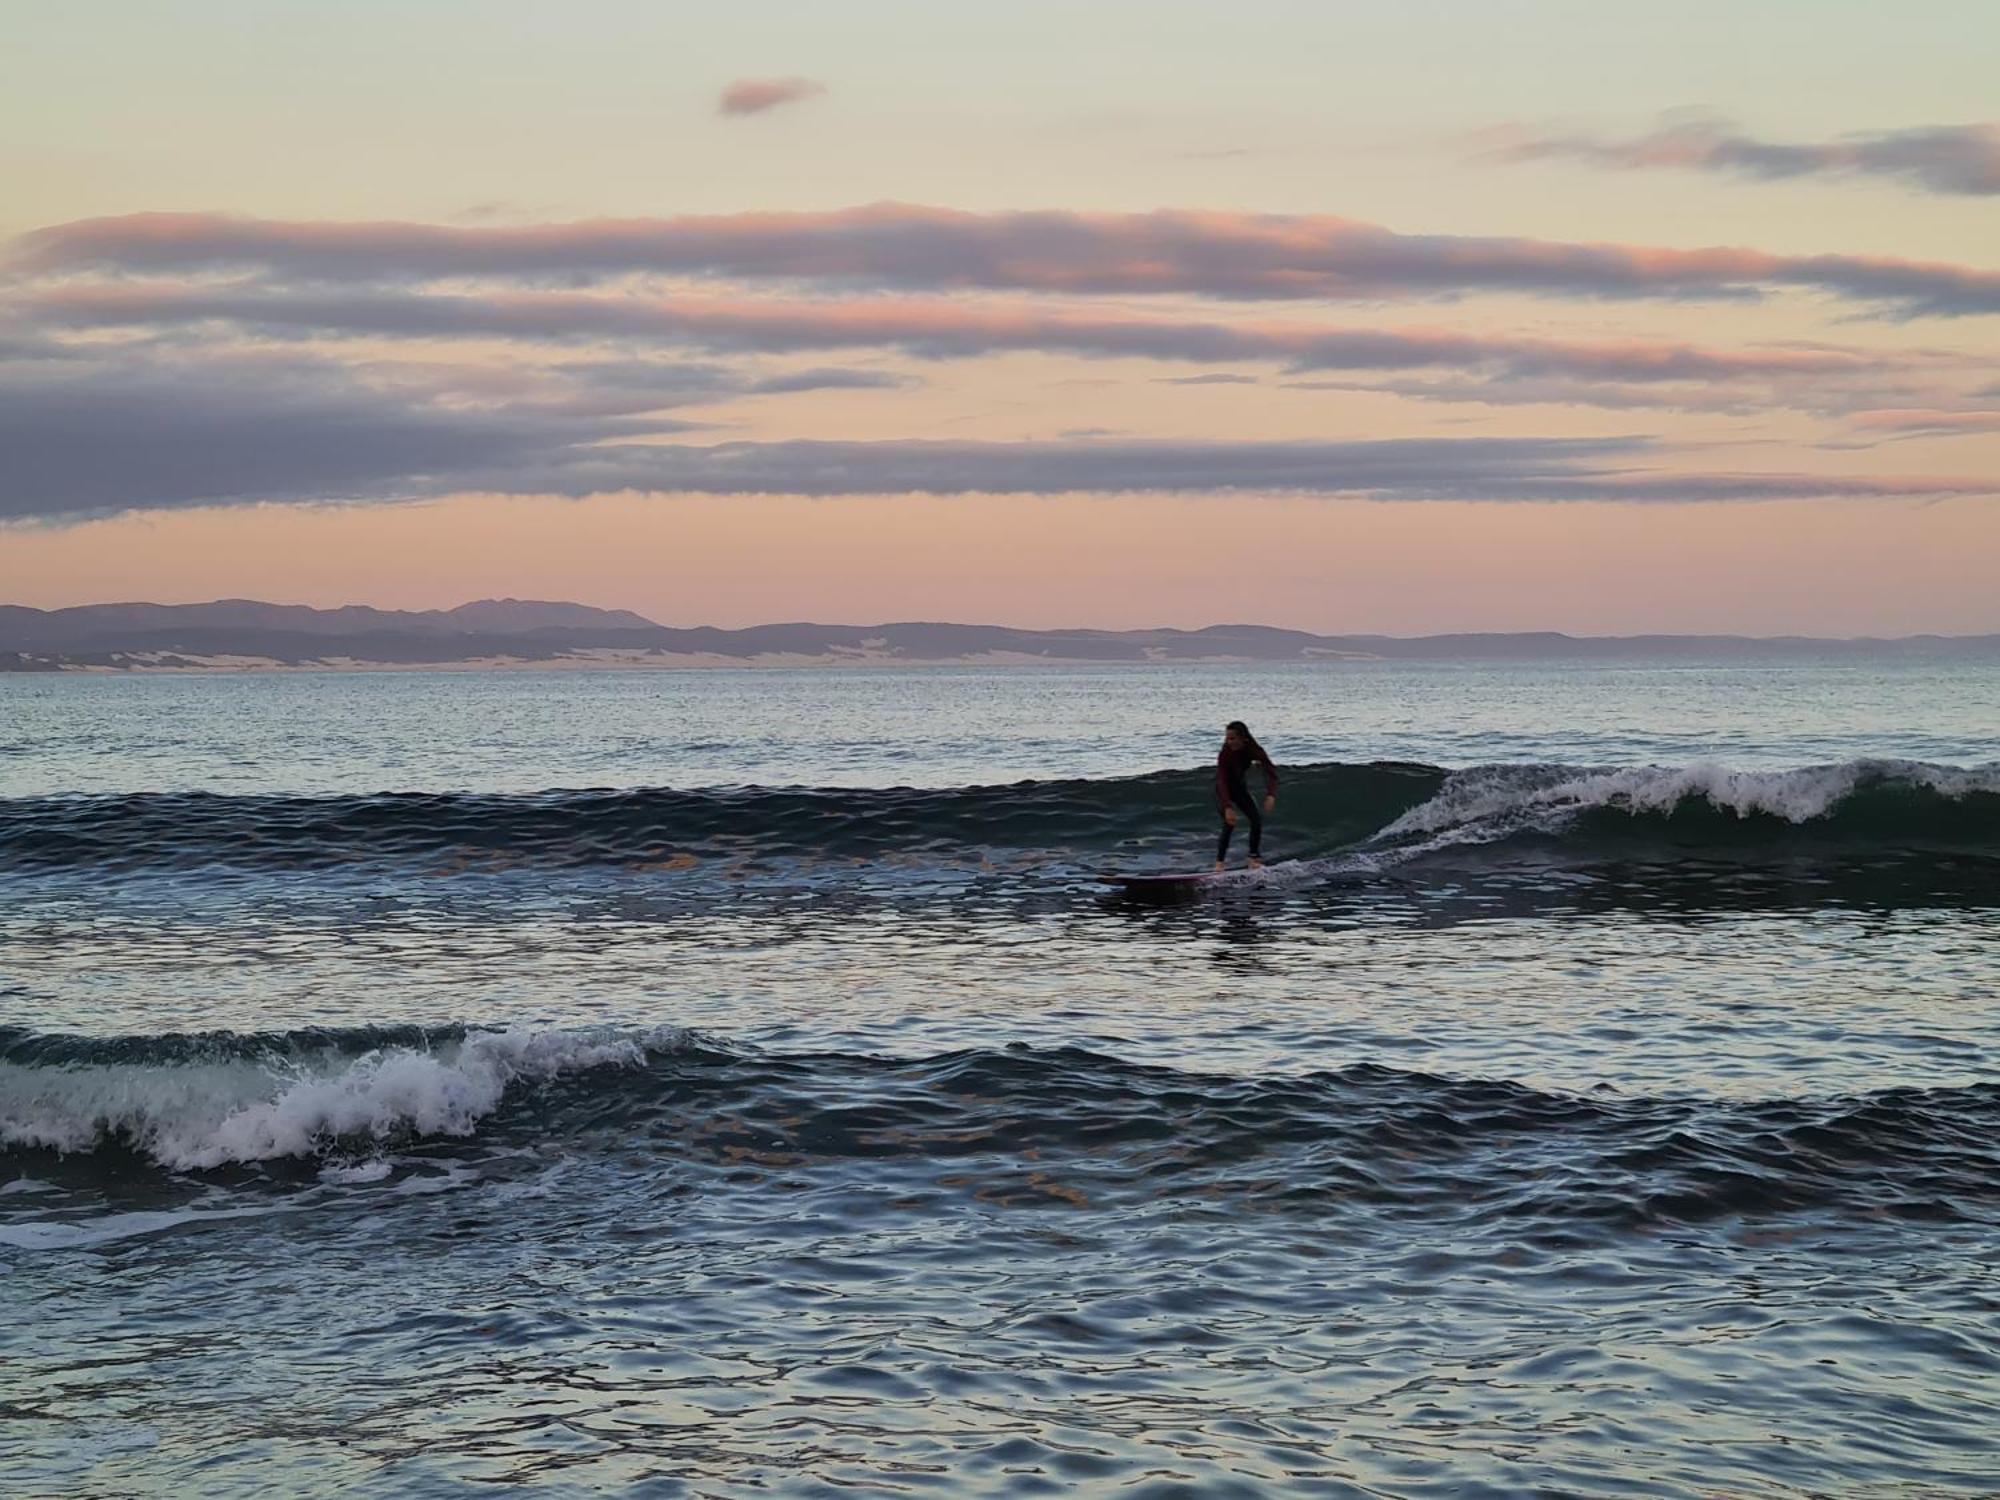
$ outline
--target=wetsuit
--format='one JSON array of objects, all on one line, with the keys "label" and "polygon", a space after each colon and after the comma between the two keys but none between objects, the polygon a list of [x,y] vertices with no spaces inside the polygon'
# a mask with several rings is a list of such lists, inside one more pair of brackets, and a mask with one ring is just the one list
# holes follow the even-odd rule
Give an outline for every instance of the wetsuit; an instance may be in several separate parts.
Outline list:
[{"label": "wetsuit", "polygon": [[1223,817],[1216,857],[1218,862],[1225,859],[1234,829],[1226,819],[1226,811],[1232,804],[1248,816],[1250,829],[1249,855],[1253,859],[1261,857],[1262,816],[1259,803],[1252,796],[1246,782],[1251,764],[1259,765],[1264,773],[1267,796],[1275,796],[1279,775],[1263,748],[1245,745],[1232,748],[1225,745],[1218,756],[1215,785],[1218,814]]}]

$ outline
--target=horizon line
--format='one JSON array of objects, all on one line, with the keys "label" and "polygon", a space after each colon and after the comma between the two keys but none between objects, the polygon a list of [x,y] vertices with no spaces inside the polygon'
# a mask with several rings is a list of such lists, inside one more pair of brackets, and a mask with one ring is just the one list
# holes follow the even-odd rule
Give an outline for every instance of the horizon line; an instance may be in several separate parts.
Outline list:
[{"label": "horizon line", "polygon": [[[730,635],[784,627],[852,630],[939,627],[1060,635],[1200,634],[1232,630],[1257,630],[1327,639],[1417,642],[1451,638],[1503,638],[1546,637],[1577,641],[1684,640],[1721,640],[1763,642],[1888,643],[1931,640],[1968,641],[2000,636],[2000,628],[1962,632],[1920,631],[1897,635],[1823,635],[1804,633],[1751,634],[1742,632],[1659,630],[1583,633],[1558,628],[1441,630],[1403,635],[1364,630],[1317,630],[1245,620],[1217,621],[1202,626],[1142,625],[1137,626],[1031,625],[938,619],[901,619],[860,623],[799,619],[773,619],[747,625],[665,624],[635,609],[566,600],[489,596],[452,605],[411,608],[352,602],[335,605],[291,603],[239,595],[173,604],[137,599],[104,600],[71,605],[41,606],[0,602],[0,610],[25,610],[44,615],[74,610],[127,608],[198,609],[226,605],[242,605],[332,613],[356,608],[387,614],[450,614],[482,604],[575,608],[635,616],[651,628],[669,631],[710,631]],[[539,628],[590,628],[553,626]]]}]

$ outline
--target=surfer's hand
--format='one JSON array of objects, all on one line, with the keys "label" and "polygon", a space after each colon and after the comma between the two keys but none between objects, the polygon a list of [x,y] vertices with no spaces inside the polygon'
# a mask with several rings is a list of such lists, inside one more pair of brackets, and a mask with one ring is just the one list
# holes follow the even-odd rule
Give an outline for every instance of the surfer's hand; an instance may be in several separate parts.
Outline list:
[{"label": "surfer's hand", "polygon": [[1224,818],[1227,826],[1234,828],[1238,822],[1238,814],[1233,806],[1224,809]]},{"label": "surfer's hand", "polygon": [[1272,794],[1267,794],[1264,799],[1263,806],[1263,810],[1267,813],[1272,813],[1275,809],[1275,796]]}]

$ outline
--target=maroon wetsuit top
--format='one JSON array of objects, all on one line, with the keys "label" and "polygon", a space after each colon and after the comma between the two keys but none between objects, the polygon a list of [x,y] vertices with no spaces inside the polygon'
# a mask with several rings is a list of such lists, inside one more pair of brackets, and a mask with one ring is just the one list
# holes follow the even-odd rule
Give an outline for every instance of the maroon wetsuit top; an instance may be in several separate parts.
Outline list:
[{"label": "maroon wetsuit top", "polygon": [[1254,764],[1261,766],[1266,781],[1266,795],[1275,795],[1278,784],[1278,774],[1268,755],[1260,746],[1242,745],[1232,748],[1225,745],[1218,756],[1215,780],[1215,789],[1218,806],[1224,808],[1230,805],[1233,791],[1241,790],[1247,801],[1248,793],[1246,780],[1250,767]]}]

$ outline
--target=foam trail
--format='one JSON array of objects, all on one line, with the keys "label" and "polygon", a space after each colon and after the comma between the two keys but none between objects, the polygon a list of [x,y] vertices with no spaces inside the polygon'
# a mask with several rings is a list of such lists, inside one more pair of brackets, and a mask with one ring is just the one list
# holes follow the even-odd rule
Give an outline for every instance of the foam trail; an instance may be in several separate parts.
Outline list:
[{"label": "foam trail", "polygon": [[229,1209],[154,1210],[110,1214],[82,1221],[37,1221],[0,1225],[0,1245],[31,1251],[69,1249],[97,1245],[201,1222],[266,1216],[286,1209],[248,1207]]}]

